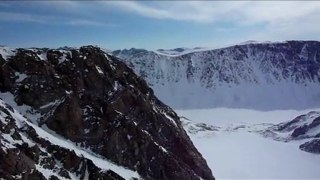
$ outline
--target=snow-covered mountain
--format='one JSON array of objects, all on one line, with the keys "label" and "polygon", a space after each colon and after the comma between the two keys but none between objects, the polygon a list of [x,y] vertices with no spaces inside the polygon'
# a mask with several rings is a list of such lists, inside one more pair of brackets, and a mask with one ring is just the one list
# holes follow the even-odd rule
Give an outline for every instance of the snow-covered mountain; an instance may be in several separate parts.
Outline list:
[{"label": "snow-covered mountain", "polygon": [[269,137],[269,136],[276,140],[285,141],[304,140],[308,140],[299,146],[300,149],[305,151],[308,152],[320,154],[320,112],[318,111],[312,111],[308,113],[301,115],[297,117],[292,120],[272,126],[262,133],[264,136]]},{"label": "snow-covered mountain", "polygon": [[314,41],[289,41],[276,43],[266,42],[261,43],[255,42],[249,42],[242,44],[224,48],[211,50],[204,50],[178,55],[171,55],[140,49],[118,50],[111,53],[121,59],[146,81],[154,90],[156,95],[167,104],[177,109],[186,109],[220,107],[236,107],[266,110],[277,109],[302,109],[315,107],[320,105],[320,42]]},{"label": "snow-covered mountain", "polygon": [[139,77],[129,68],[115,57],[107,54],[97,47],[91,46],[86,46],[78,48],[71,48],[65,47],[56,49],[40,48],[32,48],[28,49],[0,47],[0,179],[110,179],[114,180],[131,179],[214,179],[213,175],[206,162],[193,144],[181,125],[179,118],[173,110],[157,99],[152,90],[143,79]]},{"label": "snow-covered mountain", "polygon": [[288,122],[282,123],[274,127],[274,130],[281,133],[288,133],[288,140],[294,139],[315,138],[319,138],[320,136],[320,112],[314,111],[312,111],[306,114],[302,115],[301,115],[292,120]]},{"label": "snow-covered mountain", "polygon": [[170,56],[177,56],[189,53],[195,52],[208,50],[208,48],[197,47],[195,48],[187,48],[182,47],[182,48],[166,49],[159,49],[153,52],[157,53]]}]

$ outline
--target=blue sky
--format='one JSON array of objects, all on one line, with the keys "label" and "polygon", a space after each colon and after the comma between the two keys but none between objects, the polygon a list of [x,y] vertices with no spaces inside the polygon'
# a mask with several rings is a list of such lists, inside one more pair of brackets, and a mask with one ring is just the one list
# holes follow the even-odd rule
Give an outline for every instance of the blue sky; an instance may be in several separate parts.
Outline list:
[{"label": "blue sky", "polygon": [[134,47],[138,48],[155,49],[161,48],[166,49],[178,47],[222,47],[250,40],[265,41],[304,40],[320,40],[320,2],[312,1],[305,2],[299,1],[260,1],[256,2],[250,1],[123,1],[0,1],[0,44],[16,47],[29,47],[33,46],[42,47],[78,46],[92,44],[110,49],[129,48]]}]

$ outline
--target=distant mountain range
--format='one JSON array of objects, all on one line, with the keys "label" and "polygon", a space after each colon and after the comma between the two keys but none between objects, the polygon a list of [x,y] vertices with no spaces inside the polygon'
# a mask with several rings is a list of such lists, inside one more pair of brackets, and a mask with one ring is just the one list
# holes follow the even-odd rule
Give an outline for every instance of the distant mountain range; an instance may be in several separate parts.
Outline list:
[{"label": "distant mountain range", "polygon": [[177,109],[224,107],[251,108],[263,110],[280,109],[300,109],[316,107],[320,105],[320,42],[316,41],[296,41],[274,42],[259,42],[249,41],[238,45],[217,49],[196,48],[194,49],[180,48],[169,50],[164,50],[150,51],[143,49],[130,49],[118,50],[110,52],[121,59],[139,75],[146,80],[149,85],[154,89],[156,95],[167,104]]}]

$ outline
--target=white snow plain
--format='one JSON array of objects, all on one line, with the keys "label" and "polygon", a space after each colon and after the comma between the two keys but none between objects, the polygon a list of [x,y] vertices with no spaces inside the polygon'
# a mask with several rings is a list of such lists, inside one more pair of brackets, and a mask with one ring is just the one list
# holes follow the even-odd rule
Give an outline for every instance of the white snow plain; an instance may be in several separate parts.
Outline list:
[{"label": "white snow plain", "polygon": [[[313,110],[319,111],[320,109],[295,110],[260,111],[244,109],[215,108],[217,109],[187,110],[176,110],[177,114],[191,120],[195,123],[205,123],[209,125],[218,126],[217,131],[200,131],[196,133],[188,133],[194,144],[206,160],[213,173],[217,179],[320,179],[320,155],[305,152],[300,150],[299,145],[304,141],[294,141],[286,142],[276,141],[270,138],[266,138],[256,132],[265,128],[272,124],[276,124],[291,120],[297,116],[307,113]],[[187,126],[184,127],[188,131]]]}]

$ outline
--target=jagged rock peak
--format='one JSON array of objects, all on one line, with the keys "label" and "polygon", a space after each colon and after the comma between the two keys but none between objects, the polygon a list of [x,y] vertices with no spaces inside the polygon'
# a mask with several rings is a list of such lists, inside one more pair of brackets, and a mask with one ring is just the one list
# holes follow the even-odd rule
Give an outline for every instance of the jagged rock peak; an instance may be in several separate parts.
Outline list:
[{"label": "jagged rock peak", "polygon": [[[46,163],[40,164],[32,157],[28,153],[24,153],[28,160],[30,172],[39,172],[46,177],[42,172],[49,172],[58,165],[62,172],[56,176],[71,177],[76,172],[76,177],[85,176],[86,171],[92,179],[101,178],[118,179],[130,177],[136,177],[146,179],[214,179],[206,162],[194,146],[182,127],[178,117],[174,111],[156,98],[152,90],[143,79],[139,77],[121,61],[114,57],[93,46],[85,46],[78,48],[69,48],[49,49],[45,48],[17,49],[0,48],[0,98],[17,110],[11,111],[26,116],[24,120],[13,118],[13,122],[23,121],[27,126],[21,133],[29,138],[22,141],[30,141],[39,147],[41,151],[46,148],[47,157],[52,157],[55,165],[47,168]],[[15,169],[11,171],[6,171],[8,176],[23,176],[24,169]],[[100,163],[116,164],[115,168],[102,168]],[[54,152],[59,150],[48,151],[52,146],[61,150],[62,155],[55,155]],[[57,138],[68,144],[67,147],[57,144]],[[14,140],[12,149],[21,150]],[[7,135],[2,134],[1,139],[8,139]],[[37,138],[49,141],[43,144]],[[7,168],[6,160],[0,164]],[[26,149],[31,148],[30,144],[26,144]],[[83,170],[79,171],[80,163]],[[27,130],[32,126],[34,130]]]}]

